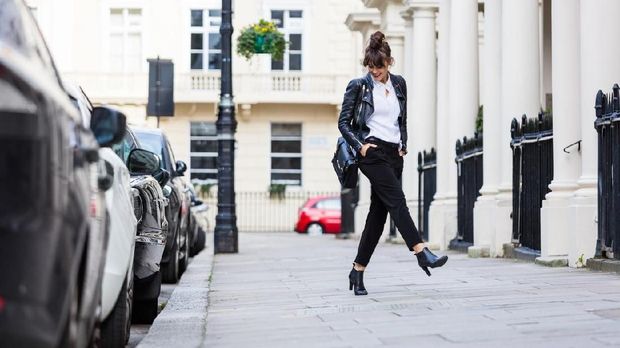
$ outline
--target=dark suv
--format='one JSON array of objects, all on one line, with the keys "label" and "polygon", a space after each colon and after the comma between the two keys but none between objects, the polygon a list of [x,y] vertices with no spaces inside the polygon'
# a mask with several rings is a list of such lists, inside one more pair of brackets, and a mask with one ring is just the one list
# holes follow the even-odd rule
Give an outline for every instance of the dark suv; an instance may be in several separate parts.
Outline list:
[{"label": "dark suv", "polygon": [[10,347],[63,347],[86,346],[92,338],[98,315],[106,236],[101,235],[103,229],[92,227],[105,222],[105,207],[97,204],[97,191],[109,188],[109,177],[97,178],[98,146],[108,146],[123,138],[125,118],[105,108],[94,108],[89,130],[63,86],[50,54],[28,9],[21,0],[1,0],[0,5],[0,286],[0,345]]},{"label": "dark suv", "polygon": [[164,189],[164,193],[168,195],[169,204],[166,210],[166,215],[169,225],[168,237],[162,260],[162,281],[169,283],[176,283],[187,266],[189,255],[189,247],[191,243],[191,236],[189,236],[190,216],[191,199],[189,193],[189,183],[182,177],[188,166],[182,161],[176,161],[170,144],[164,133],[158,129],[152,129],[129,127],[138,140],[139,146],[160,156],[162,168],[170,173],[170,180]]}]

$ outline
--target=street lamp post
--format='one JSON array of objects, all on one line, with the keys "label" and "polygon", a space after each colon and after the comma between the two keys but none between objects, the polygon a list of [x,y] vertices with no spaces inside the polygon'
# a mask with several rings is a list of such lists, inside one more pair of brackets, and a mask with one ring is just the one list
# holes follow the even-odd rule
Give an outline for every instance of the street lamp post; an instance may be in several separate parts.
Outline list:
[{"label": "street lamp post", "polygon": [[237,123],[235,119],[232,89],[232,66],[231,37],[233,32],[231,0],[222,0],[222,19],[220,28],[222,53],[221,70],[221,90],[218,111],[218,119],[216,123],[218,134],[218,211],[214,233],[214,253],[238,253],[238,232],[236,222],[235,193],[234,184],[234,134],[236,130]]}]

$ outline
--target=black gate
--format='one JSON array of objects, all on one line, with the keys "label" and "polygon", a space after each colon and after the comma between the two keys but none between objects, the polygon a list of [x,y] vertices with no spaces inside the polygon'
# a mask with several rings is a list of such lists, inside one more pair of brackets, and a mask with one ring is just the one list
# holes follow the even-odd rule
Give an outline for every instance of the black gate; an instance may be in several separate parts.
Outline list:
[{"label": "black gate", "polygon": [[431,148],[430,152],[424,151],[418,154],[418,221],[420,232],[424,240],[428,240],[429,227],[428,218],[430,206],[436,192],[436,153],[434,148]]},{"label": "black gate", "polygon": [[523,114],[521,124],[514,118],[511,127],[511,147],[513,151],[513,209],[512,213],[513,227],[513,242],[521,247],[528,248],[536,252],[540,251],[541,212],[542,202],[549,191],[548,187],[553,178],[553,131],[551,114],[540,113],[536,119],[529,119]]},{"label": "black gate", "polygon": [[620,215],[618,211],[620,207],[620,165],[620,115],[619,86],[615,83],[611,97],[599,90],[596,97],[596,117],[595,125],[598,135],[598,234],[596,250],[596,256],[599,257],[620,259]]},{"label": "black gate", "polygon": [[456,145],[456,156],[455,160],[457,165],[457,237],[450,242],[450,249],[460,249],[464,250],[474,242],[474,230],[473,215],[474,203],[479,195],[483,182],[483,138],[481,134],[476,133],[474,138],[469,139],[465,136],[462,140],[457,140]]}]

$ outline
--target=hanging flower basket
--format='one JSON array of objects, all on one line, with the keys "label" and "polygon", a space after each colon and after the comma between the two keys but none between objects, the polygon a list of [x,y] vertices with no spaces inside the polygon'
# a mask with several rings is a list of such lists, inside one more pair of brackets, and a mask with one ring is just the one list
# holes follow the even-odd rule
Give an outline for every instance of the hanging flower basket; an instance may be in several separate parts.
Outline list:
[{"label": "hanging flower basket", "polygon": [[254,54],[259,54],[263,53],[270,54],[274,60],[278,61],[282,60],[286,44],[283,34],[277,30],[275,23],[261,19],[257,24],[249,25],[242,30],[237,40],[237,53],[249,60]]}]

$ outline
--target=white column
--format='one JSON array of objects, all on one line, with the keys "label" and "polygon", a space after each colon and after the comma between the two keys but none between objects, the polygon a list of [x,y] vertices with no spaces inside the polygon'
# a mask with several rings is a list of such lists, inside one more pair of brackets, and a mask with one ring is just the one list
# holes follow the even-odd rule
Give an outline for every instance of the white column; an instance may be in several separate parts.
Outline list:
[{"label": "white column", "polygon": [[401,0],[384,0],[384,5],[379,7],[381,14],[381,23],[380,28],[386,36],[386,39],[390,46],[392,56],[394,59],[394,64],[390,70],[393,73],[401,75],[405,72],[405,68],[406,63],[404,55],[405,20],[402,18],[401,13],[404,9],[404,7]]},{"label": "white column", "polygon": [[577,146],[573,146],[564,153],[563,149],[568,145],[574,143],[580,139],[580,130],[581,90],[575,86],[580,86],[580,29],[579,0],[555,0],[552,5],[552,69],[553,115],[554,119],[553,130],[553,145],[554,177],[549,189],[553,191],[546,195],[541,212],[541,258],[566,258],[568,253],[568,247],[573,229],[572,217],[573,213],[569,205],[574,192],[578,187],[577,183],[580,167],[580,155]]},{"label": "white column", "polygon": [[575,193],[572,205],[574,209],[574,232],[569,249],[569,261],[572,265],[577,258],[583,254],[585,260],[594,255],[597,232],[596,218],[597,206],[597,134],[593,126],[595,118],[594,104],[596,92],[600,89],[607,93],[611,91],[613,84],[620,82],[620,46],[610,43],[609,35],[617,32],[617,18],[620,13],[620,2],[615,0],[580,0],[580,9],[581,95],[581,140],[581,175],[578,180],[579,189]]},{"label": "white column", "polygon": [[[456,141],[464,136],[473,137],[475,129],[475,120],[479,106],[478,53],[479,48],[478,31],[478,0],[460,0],[452,2],[451,15],[450,55],[449,69],[450,67],[449,78],[450,83],[449,106],[450,149],[449,154],[451,168],[449,172],[448,185],[448,196],[452,209],[456,210],[457,184],[457,170],[454,162]],[[456,237],[457,228],[451,230],[444,230],[446,242]]]},{"label": "white column", "polygon": [[[478,56],[478,0],[460,0],[452,2],[451,16],[450,67],[450,80],[449,112],[451,131],[452,150],[451,157],[455,158],[455,142],[464,136],[473,137],[475,129],[475,119],[478,111],[479,103]],[[455,169],[450,172],[449,193],[456,196],[457,175]]]},{"label": "white column", "polygon": [[496,256],[498,252],[495,246],[495,221],[496,198],[500,181],[500,171],[497,167],[501,157],[500,150],[502,146],[501,119],[501,57],[501,27],[502,11],[501,0],[485,0],[483,59],[485,63],[482,69],[484,69],[485,87],[482,97],[482,103],[484,107],[483,138],[483,185],[480,196],[475,204],[474,213],[474,243],[475,247],[489,248],[490,257]]},{"label": "white column", "polygon": [[408,149],[409,153],[404,160],[403,187],[412,216],[417,225],[419,225],[417,210],[418,210],[418,187],[417,156],[419,151],[428,150],[435,146],[436,99],[437,73],[436,69],[435,20],[436,6],[416,6],[414,2],[409,9],[402,14],[406,21],[405,28],[409,30],[406,35],[405,49],[406,55],[406,63],[405,70],[408,88],[408,130],[409,134]]},{"label": "white column", "polygon": [[429,241],[432,247],[443,249],[447,246],[446,231],[456,231],[456,201],[453,196],[448,200],[449,170],[456,170],[453,160],[454,144],[451,140],[449,124],[449,113],[448,106],[450,90],[449,69],[450,52],[451,0],[439,0],[438,25],[439,29],[438,40],[437,95],[442,97],[437,99],[437,117],[436,128],[437,150],[437,190],[429,212]]},{"label": "white column", "polygon": [[502,244],[511,242],[512,228],[512,221],[510,216],[512,211],[512,152],[509,146],[510,140],[510,126],[513,118],[518,118],[525,114],[529,117],[536,117],[540,107],[540,83],[539,28],[539,13],[538,0],[503,0],[502,7],[502,58],[501,95],[502,110],[501,137],[501,178],[498,197],[498,206],[495,217],[496,229],[495,246],[498,252],[502,252]]},{"label": "white column", "polygon": [[[407,202],[411,214],[416,226],[419,226],[418,215],[418,184],[417,161],[417,154],[418,148],[415,144],[415,140],[410,128],[409,133],[408,148],[409,154],[404,157],[403,173],[402,178],[402,186]],[[403,76],[407,83],[408,90],[407,101],[408,125],[411,126],[415,123],[412,118],[413,112],[413,87],[412,89],[413,79],[413,48],[414,44],[413,21],[413,9],[409,8],[401,13],[404,23],[405,34],[404,39],[404,49]]]},{"label": "white column", "polygon": [[409,115],[409,126],[410,138],[413,142],[415,152],[413,154],[417,163],[417,152],[434,147],[436,142],[436,129],[435,125],[436,117],[437,70],[436,59],[435,17],[436,7],[414,7],[413,18],[413,64],[412,78],[409,82],[409,88],[411,96],[412,111]]}]

